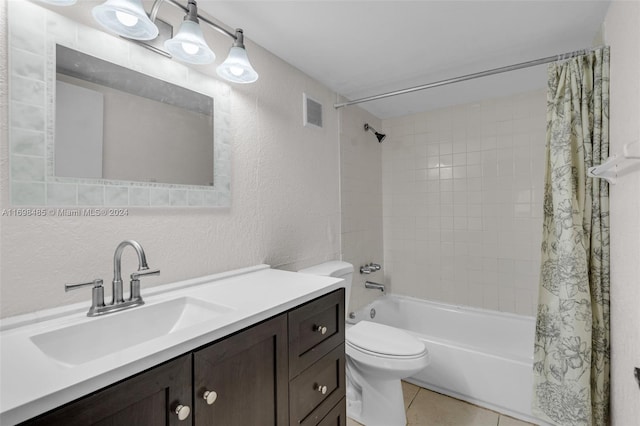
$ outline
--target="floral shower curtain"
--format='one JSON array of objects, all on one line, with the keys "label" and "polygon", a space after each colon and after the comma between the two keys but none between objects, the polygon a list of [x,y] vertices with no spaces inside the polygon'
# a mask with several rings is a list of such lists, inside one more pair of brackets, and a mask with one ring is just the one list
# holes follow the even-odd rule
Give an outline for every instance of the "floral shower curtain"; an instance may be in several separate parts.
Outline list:
[{"label": "floral shower curtain", "polygon": [[608,185],[604,180],[587,178],[587,168],[602,163],[608,156],[609,64],[609,48],[605,47],[561,63],[554,63],[548,67],[547,122],[547,165],[545,181],[544,216],[541,272],[534,352],[534,387],[532,408],[535,415],[557,426],[607,425],[609,412],[609,365],[610,361],[609,314],[609,214]]}]

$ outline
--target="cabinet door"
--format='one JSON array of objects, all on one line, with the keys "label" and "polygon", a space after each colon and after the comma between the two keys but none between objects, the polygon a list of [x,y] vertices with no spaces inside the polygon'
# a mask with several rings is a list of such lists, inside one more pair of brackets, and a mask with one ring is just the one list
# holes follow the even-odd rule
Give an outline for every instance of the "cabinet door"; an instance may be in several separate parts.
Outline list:
[{"label": "cabinet door", "polygon": [[181,357],[102,390],[24,423],[24,425],[58,425],[71,426],[75,425],[116,426],[130,425],[143,426],[159,426],[164,425],[177,426],[191,424],[192,416],[190,415],[181,422],[175,413],[176,407],[180,405],[192,408],[191,367],[191,355],[186,355]]},{"label": "cabinet door", "polygon": [[[250,425],[271,426],[285,426],[288,422],[288,362],[287,339],[287,315],[283,314],[232,336],[194,353],[194,417],[196,426],[205,425],[244,426]],[[205,396],[208,391],[209,402]]]}]

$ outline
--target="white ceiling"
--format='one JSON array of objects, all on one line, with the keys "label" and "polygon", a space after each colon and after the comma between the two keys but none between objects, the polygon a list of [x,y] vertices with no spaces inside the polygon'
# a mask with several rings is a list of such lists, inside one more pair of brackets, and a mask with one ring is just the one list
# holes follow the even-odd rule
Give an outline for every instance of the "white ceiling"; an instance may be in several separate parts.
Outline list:
[{"label": "white ceiling", "polygon": [[[200,0],[198,4],[201,10],[230,26],[244,28],[245,36],[348,99],[354,99],[585,48],[592,46],[598,34],[609,4],[608,0],[584,1],[579,0],[565,1],[451,1],[363,1],[306,1],[232,1]],[[380,118],[396,117],[445,106],[546,87],[546,66],[532,68],[366,103],[360,105]]]}]

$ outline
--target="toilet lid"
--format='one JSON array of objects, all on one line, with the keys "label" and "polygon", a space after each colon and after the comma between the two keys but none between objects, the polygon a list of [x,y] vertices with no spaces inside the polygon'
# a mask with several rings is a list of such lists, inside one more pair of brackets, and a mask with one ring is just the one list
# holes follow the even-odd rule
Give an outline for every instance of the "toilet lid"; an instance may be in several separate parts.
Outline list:
[{"label": "toilet lid", "polygon": [[361,321],[347,329],[346,341],[350,344],[358,348],[371,352],[389,356],[413,356],[421,354],[425,351],[425,347],[424,343],[402,330],[385,325],[368,321]]}]

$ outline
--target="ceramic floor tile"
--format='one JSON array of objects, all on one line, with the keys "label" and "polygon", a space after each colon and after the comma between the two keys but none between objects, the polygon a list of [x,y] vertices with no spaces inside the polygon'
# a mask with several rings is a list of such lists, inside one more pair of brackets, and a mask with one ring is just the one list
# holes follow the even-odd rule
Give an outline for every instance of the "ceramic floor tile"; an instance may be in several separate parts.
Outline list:
[{"label": "ceramic floor tile", "polygon": [[498,423],[499,414],[495,412],[488,410],[433,392],[421,388],[413,401],[407,412],[407,416],[408,426],[496,426]]},{"label": "ceramic floor tile", "polygon": [[504,415],[500,415],[498,426],[536,426],[532,423],[530,423],[515,419]]},{"label": "ceramic floor tile", "polygon": [[411,403],[414,399],[418,392],[421,388],[418,386],[402,381],[402,387],[404,403],[405,411],[409,407]]},{"label": "ceramic floor tile", "polygon": [[345,426],[364,426],[354,420],[350,418],[347,418],[347,425]]}]

